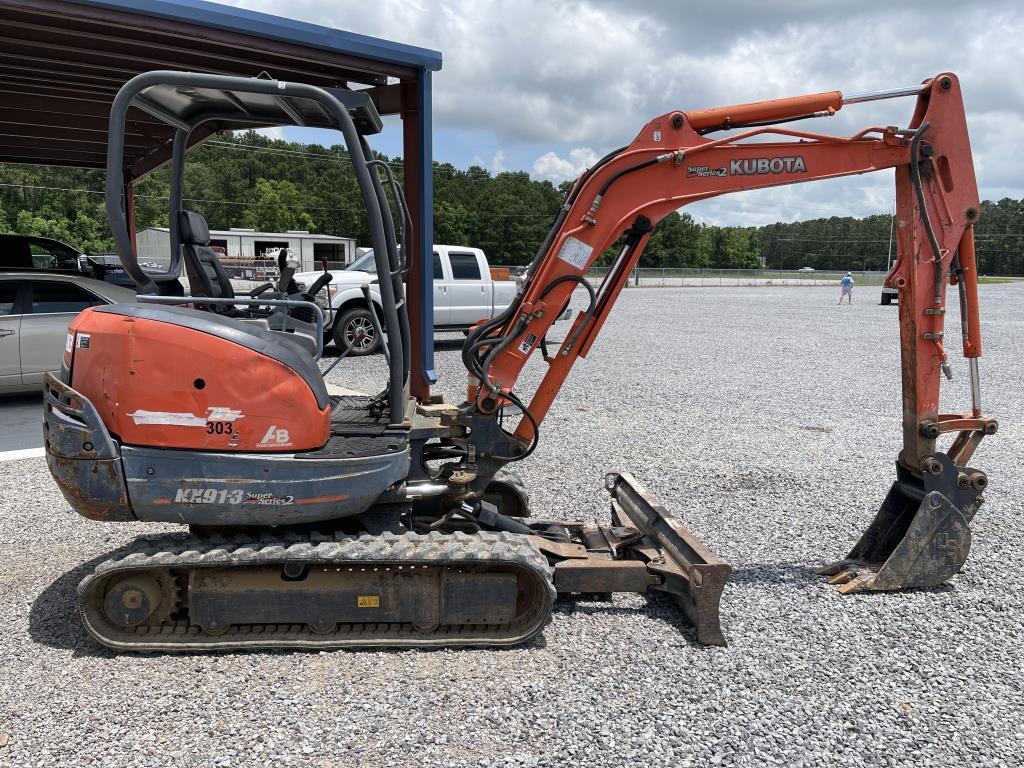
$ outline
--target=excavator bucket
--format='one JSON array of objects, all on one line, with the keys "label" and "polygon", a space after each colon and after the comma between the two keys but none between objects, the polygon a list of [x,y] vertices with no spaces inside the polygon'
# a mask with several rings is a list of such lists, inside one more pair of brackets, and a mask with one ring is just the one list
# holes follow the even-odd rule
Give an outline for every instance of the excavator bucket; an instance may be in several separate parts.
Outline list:
[{"label": "excavator bucket", "polygon": [[829,583],[839,585],[839,591],[845,594],[863,591],[879,591],[938,586],[956,574],[966,561],[971,543],[970,522],[983,500],[982,491],[988,486],[985,473],[969,468],[958,468],[946,454],[938,453],[924,462],[925,470],[921,479],[897,463],[897,477],[875,518],[845,559],[819,569],[818,573],[830,577]]}]

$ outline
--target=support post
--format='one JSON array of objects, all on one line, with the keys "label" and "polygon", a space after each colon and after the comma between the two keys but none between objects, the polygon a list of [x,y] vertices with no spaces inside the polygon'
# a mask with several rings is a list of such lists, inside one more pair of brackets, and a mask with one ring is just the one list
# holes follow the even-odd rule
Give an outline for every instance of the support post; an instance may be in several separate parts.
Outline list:
[{"label": "support post", "polygon": [[406,297],[410,321],[411,363],[410,392],[419,402],[429,402],[430,388],[437,380],[433,357],[433,267],[432,173],[431,72],[420,69],[418,79],[402,83],[402,110],[404,154],[404,187],[411,214],[403,239],[410,269],[406,285]]}]

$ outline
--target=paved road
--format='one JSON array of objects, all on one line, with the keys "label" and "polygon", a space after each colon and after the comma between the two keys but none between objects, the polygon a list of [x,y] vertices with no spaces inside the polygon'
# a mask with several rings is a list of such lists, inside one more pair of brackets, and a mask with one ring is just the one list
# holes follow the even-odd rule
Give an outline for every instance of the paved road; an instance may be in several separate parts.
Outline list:
[{"label": "paved road", "polygon": [[42,450],[41,403],[41,393],[36,392],[25,395],[0,395],[0,461],[30,455],[22,452],[32,449]]}]

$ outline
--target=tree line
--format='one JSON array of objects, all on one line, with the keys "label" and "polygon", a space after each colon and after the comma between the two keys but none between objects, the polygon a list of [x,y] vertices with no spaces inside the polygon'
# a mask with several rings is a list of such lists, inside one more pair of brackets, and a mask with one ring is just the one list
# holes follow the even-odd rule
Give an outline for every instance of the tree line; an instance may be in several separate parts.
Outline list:
[{"label": "tree line", "polygon": [[[359,191],[343,146],[300,145],[251,133],[224,134],[193,149],[186,165],[185,206],[204,215],[212,228],[249,227],[272,233],[295,229],[353,237],[362,245],[370,242]],[[888,260],[891,217],[883,214],[864,218],[834,217],[756,227],[708,226],[684,212],[675,212],[658,225],[642,257],[641,266],[659,268],[736,268],[885,270]],[[494,264],[521,265],[529,263],[551,224],[569,186],[531,179],[526,172],[491,173],[478,165],[463,169],[434,162],[434,242],[482,247]],[[0,231],[53,237],[92,254],[113,248],[103,209],[103,171],[22,165],[0,166]],[[1024,274],[1024,200],[983,201],[981,219],[975,230],[982,274]],[[136,184],[137,227],[167,226],[168,172],[164,168]],[[400,181],[402,172],[400,159],[378,155]]]}]

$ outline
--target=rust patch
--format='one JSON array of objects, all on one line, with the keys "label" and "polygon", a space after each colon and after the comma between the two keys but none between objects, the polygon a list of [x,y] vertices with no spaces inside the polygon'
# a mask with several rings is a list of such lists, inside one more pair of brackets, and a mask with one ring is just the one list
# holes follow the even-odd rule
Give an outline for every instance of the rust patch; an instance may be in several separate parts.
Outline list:
[{"label": "rust patch", "polygon": [[130,521],[135,519],[131,509],[119,463],[115,460],[68,459],[48,453],[47,460],[50,471],[66,500],[77,513],[89,519],[101,521]]}]

